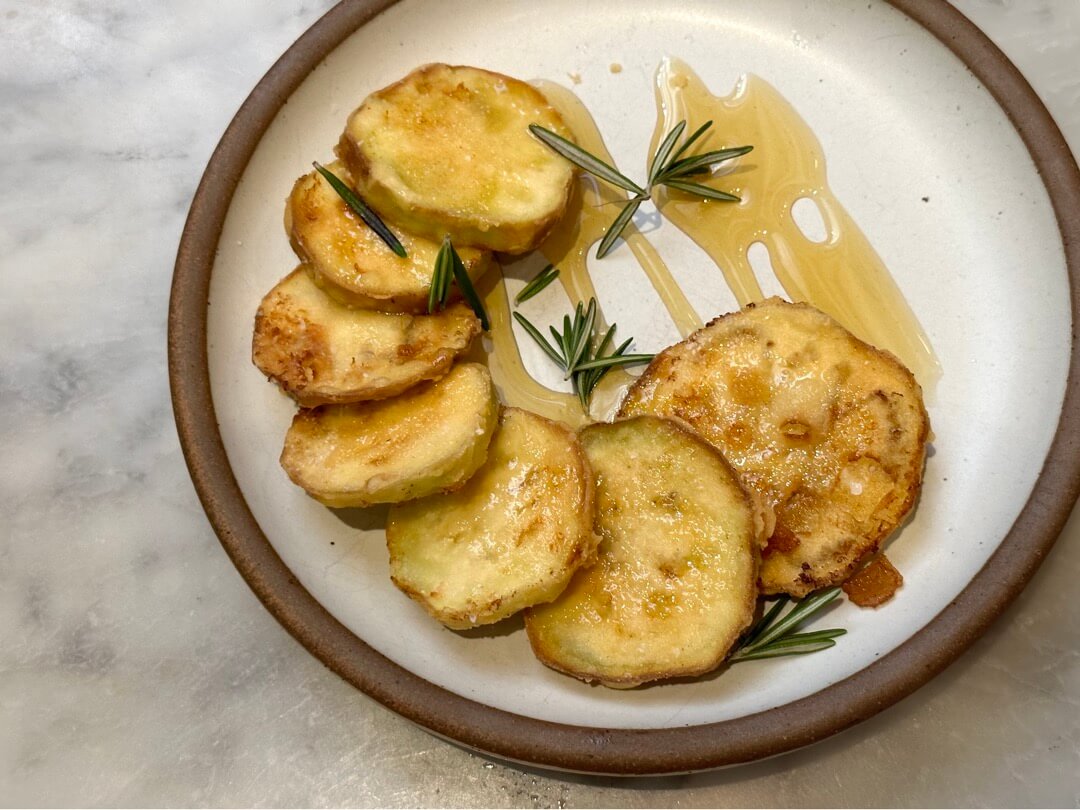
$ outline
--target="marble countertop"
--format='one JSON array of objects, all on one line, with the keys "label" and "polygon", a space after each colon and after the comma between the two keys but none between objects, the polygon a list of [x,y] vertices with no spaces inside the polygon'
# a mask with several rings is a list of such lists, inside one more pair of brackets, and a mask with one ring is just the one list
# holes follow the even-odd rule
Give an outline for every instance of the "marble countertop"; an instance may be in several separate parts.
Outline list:
[{"label": "marble countertop", "polygon": [[[1072,591],[1080,576],[1080,513],[1075,512],[1064,536],[1026,591],[975,647],[925,688],[869,721],[812,748],[749,766],[687,777],[626,781],[557,775],[503,765],[430,737],[339,680],[286,634],[256,600],[223,553],[197,501],[178,446],[166,379],[165,318],[172,264],[188,204],[215,143],[244,97],[277,56],[332,4],[327,0],[185,0],[169,3],[0,0],[0,352],[0,515],[0,804],[509,806],[1080,805],[1080,609]],[[1080,150],[1080,4],[1073,0],[956,0],[1014,60],[1048,104],[1075,152]]]}]

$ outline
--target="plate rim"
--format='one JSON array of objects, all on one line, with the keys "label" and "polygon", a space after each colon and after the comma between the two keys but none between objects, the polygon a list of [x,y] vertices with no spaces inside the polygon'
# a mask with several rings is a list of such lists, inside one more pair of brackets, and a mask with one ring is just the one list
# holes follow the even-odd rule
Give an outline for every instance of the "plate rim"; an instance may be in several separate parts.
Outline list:
[{"label": "plate rim", "polygon": [[1048,193],[1062,240],[1069,283],[1072,326],[1070,363],[1058,427],[1026,504],[996,551],[957,597],[911,638],[864,669],[803,699],[742,717],[700,725],[658,729],[596,728],[563,724],[513,714],[452,693],[427,681],[380,654],[340,623],[306,590],[279,557],[252,514],[231,469],[219,431],[210,388],[206,331],[210,283],[220,234],[237,185],[267,127],[302,81],[346,38],[398,0],[343,0],[319,19],[285,51],[254,88],[230,122],[213,153],[193,198],[177,252],[168,310],[168,370],[172,402],[181,448],[200,502],[225,551],[256,596],[290,634],[335,673],[394,712],[448,740],[519,763],[590,774],[637,775],[684,773],[754,761],[808,745],[859,723],[909,695],[960,656],[1021,592],[1056,541],[1080,492],[1080,344],[1076,330],[1080,314],[1080,170],[1053,118],[1021,73],[976,25],[944,0],[885,0],[948,47],[987,88],[1021,137]]}]

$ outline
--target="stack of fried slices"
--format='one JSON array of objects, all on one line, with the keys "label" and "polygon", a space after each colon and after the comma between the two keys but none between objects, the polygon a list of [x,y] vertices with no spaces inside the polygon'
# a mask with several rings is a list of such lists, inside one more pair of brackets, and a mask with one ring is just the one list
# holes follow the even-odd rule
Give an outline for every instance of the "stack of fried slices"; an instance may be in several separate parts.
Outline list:
[{"label": "stack of fried slices", "polygon": [[287,201],[284,225],[301,263],[265,296],[255,318],[253,362],[299,404],[280,461],[291,479],[327,507],[357,507],[391,503],[386,531],[392,581],[442,624],[458,630],[494,623],[525,609],[528,637],[541,662],[572,675],[618,688],[716,669],[753,620],[760,594],[785,593],[798,597],[851,576],[903,520],[919,492],[928,424],[919,386],[898,360],[859,341],[821,312],[773,299],[723,317],[658,356],[628,393],[616,422],[590,425],[579,432],[527,411],[502,406],[485,365],[465,361],[482,326],[455,288],[445,308],[429,313],[429,294],[441,242],[450,238],[470,279],[479,280],[493,263],[492,252],[515,255],[534,250],[566,210],[575,182],[574,168],[528,133],[534,123],[571,138],[560,116],[536,89],[518,80],[475,68],[428,65],[371,96],[350,116],[328,171],[359,195],[399,237],[406,256],[398,256],[352,209],[321,173],[299,178]]}]

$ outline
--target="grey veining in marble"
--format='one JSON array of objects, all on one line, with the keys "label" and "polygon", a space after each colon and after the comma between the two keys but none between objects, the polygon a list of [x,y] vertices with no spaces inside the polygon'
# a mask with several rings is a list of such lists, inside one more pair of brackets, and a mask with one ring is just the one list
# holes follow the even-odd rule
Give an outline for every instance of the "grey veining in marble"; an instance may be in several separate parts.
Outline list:
[{"label": "grey veining in marble", "polygon": [[[972,651],[915,695],[852,731],[779,759],[713,774],[632,781],[563,777],[509,767],[460,750],[414,728],[333,676],[286,634],[254,598],[224,555],[197,502],[177,444],[165,372],[165,314],[173,258],[188,203],[214,145],[240,102],[274,59],[331,4],[326,0],[250,4],[236,0],[186,0],[169,3],[0,0],[0,331],[0,804],[384,805],[393,806],[904,805],[1080,805],[1080,612],[1073,587],[1080,578],[1080,515],[1025,593]],[[1080,146],[1080,4],[1073,0],[959,0],[958,4],[1016,61],[1048,104],[1075,150]]]}]

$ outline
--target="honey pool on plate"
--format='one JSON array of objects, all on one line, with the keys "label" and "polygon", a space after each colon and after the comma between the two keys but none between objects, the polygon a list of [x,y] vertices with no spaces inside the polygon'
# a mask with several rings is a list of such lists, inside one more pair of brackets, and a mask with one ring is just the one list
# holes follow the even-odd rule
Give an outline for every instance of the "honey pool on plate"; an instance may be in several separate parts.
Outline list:
[{"label": "honey pool on plate", "polygon": [[[685,119],[688,133],[711,119],[713,126],[698,146],[703,151],[751,143],[755,151],[715,172],[724,177],[724,188],[742,198],[739,203],[707,201],[661,187],[652,194],[661,215],[695,241],[718,267],[718,273],[742,307],[765,298],[748,256],[751,246],[759,242],[767,248],[772,269],[791,301],[806,301],[829,315],[862,340],[897,355],[925,389],[932,389],[942,370],[925,333],[879,255],[828,186],[825,157],[819,141],[792,105],[764,79],[753,75],[744,75],[729,96],[715,96],[685,62],[668,58],[656,72],[657,117],[650,153],[670,129]],[[597,297],[587,266],[589,249],[601,239],[627,193],[584,174],[579,179],[567,214],[539,248],[545,258],[560,269],[560,280],[571,302]],[[577,426],[591,421],[574,396],[542,386],[525,370],[511,327],[510,303],[504,279],[499,279],[484,300],[492,320],[490,370],[507,403]],[[631,224],[622,234],[683,338],[719,313],[697,313],[650,241]],[[563,117],[579,145],[587,151],[614,165],[596,124],[582,102],[571,91],[550,81],[535,83]],[[601,417],[611,412],[633,378],[623,370],[612,369],[594,395],[590,414]],[[807,237],[793,216],[793,207],[803,198],[817,206],[826,227],[822,242]],[[598,328],[607,327],[601,300]]]}]

